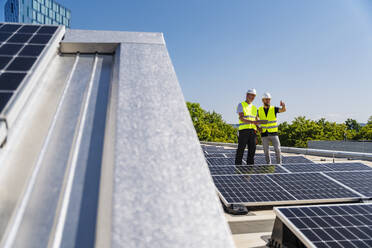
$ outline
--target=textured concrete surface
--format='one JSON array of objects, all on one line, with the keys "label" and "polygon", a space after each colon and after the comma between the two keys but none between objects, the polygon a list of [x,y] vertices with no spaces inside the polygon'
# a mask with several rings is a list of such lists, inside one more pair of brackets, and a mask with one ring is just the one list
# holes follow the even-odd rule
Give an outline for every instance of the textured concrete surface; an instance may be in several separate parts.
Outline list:
[{"label": "textured concrete surface", "polygon": [[234,244],[206,164],[179,85],[171,62],[165,46],[149,44],[120,44],[120,67],[119,72],[116,132],[113,204],[112,247],[233,247]]},{"label": "textured concrete surface", "polygon": [[233,235],[234,242],[237,248],[261,248],[266,247],[266,240],[265,242],[264,238],[271,235],[271,231],[269,232],[259,232],[253,233],[241,234]]},{"label": "textured concrete surface", "polygon": [[342,141],[308,141],[308,148],[315,149],[333,150],[338,151],[363,152],[361,153],[372,153],[372,142]]}]

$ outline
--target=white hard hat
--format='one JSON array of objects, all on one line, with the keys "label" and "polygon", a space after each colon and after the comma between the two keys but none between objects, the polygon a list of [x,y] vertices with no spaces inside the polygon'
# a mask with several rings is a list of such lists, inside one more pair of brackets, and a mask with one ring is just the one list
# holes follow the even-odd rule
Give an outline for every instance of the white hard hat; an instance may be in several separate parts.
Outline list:
[{"label": "white hard hat", "polygon": [[252,88],[253,89],[248,89],[247,94],[251,94],[256,95],[256,89]]},{"label": "white hard hat", "polygon": [[267,92],[263,94],[262,99],[271,99],[271,94]]}]

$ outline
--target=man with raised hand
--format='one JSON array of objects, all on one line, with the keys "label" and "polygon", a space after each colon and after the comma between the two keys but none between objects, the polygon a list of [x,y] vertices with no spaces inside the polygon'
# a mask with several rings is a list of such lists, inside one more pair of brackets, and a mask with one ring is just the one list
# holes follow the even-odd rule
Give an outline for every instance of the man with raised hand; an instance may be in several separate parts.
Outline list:
[{"label": "man with raised hand", "polygon": [[245,148],[248,146],[247,164],[254,164],[254,157],[256,149],[256,134],[257,128],[256,124],[258,124],[257,117],[257,108],[252,103],[256,95],[256,89],[249,89],[246,94],[246,100],[240,103],[237,108],[237,112],[239,116],[239,128],[238,143],[238,147],[236,153],[235,161],[235,165],[242,165],[242,160],[244,153]]},{"label": "man with raised hand", "polygon": [[276,155],[276,164],[282,164],[281,156],[280,141],[278,136],[278,132],[277,113],[282,113],[286,111],[286,107],[284,102],[280,100],[280,107],[270,106],[271,98],[271,94],[267,92],[267,93],[263,94],[262,99],[263,105],[258,110],[258,116],[260,120],[265,120],[268,122],[265,124],[261,124],[261,133],[262,143],[264,151],[266,162],[267,164],[271,164],[270,150],[269,146],[269,142],[271,141]]}]

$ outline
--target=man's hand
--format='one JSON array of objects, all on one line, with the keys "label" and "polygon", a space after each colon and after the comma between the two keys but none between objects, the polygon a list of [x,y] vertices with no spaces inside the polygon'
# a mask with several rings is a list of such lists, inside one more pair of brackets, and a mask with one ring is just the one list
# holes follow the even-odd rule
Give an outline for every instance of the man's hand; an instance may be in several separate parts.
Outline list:
[{"label": "man's hand", "polygon": [[284,102],[282,101],[280,101],[280,104],[281,108],[279,109],[279,113],[285,112],[286,110],[286,106]]}]

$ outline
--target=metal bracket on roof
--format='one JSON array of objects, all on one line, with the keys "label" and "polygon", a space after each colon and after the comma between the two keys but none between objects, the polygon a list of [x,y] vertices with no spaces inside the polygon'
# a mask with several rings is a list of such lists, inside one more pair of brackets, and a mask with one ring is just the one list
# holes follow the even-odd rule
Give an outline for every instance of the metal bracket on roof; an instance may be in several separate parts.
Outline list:
[{"label": "metal bracket on roof", "polygon": [[8,124],[7,120],[5,116],[0,115],[0,148],[3,148],[7,141],[8,131]]}]

